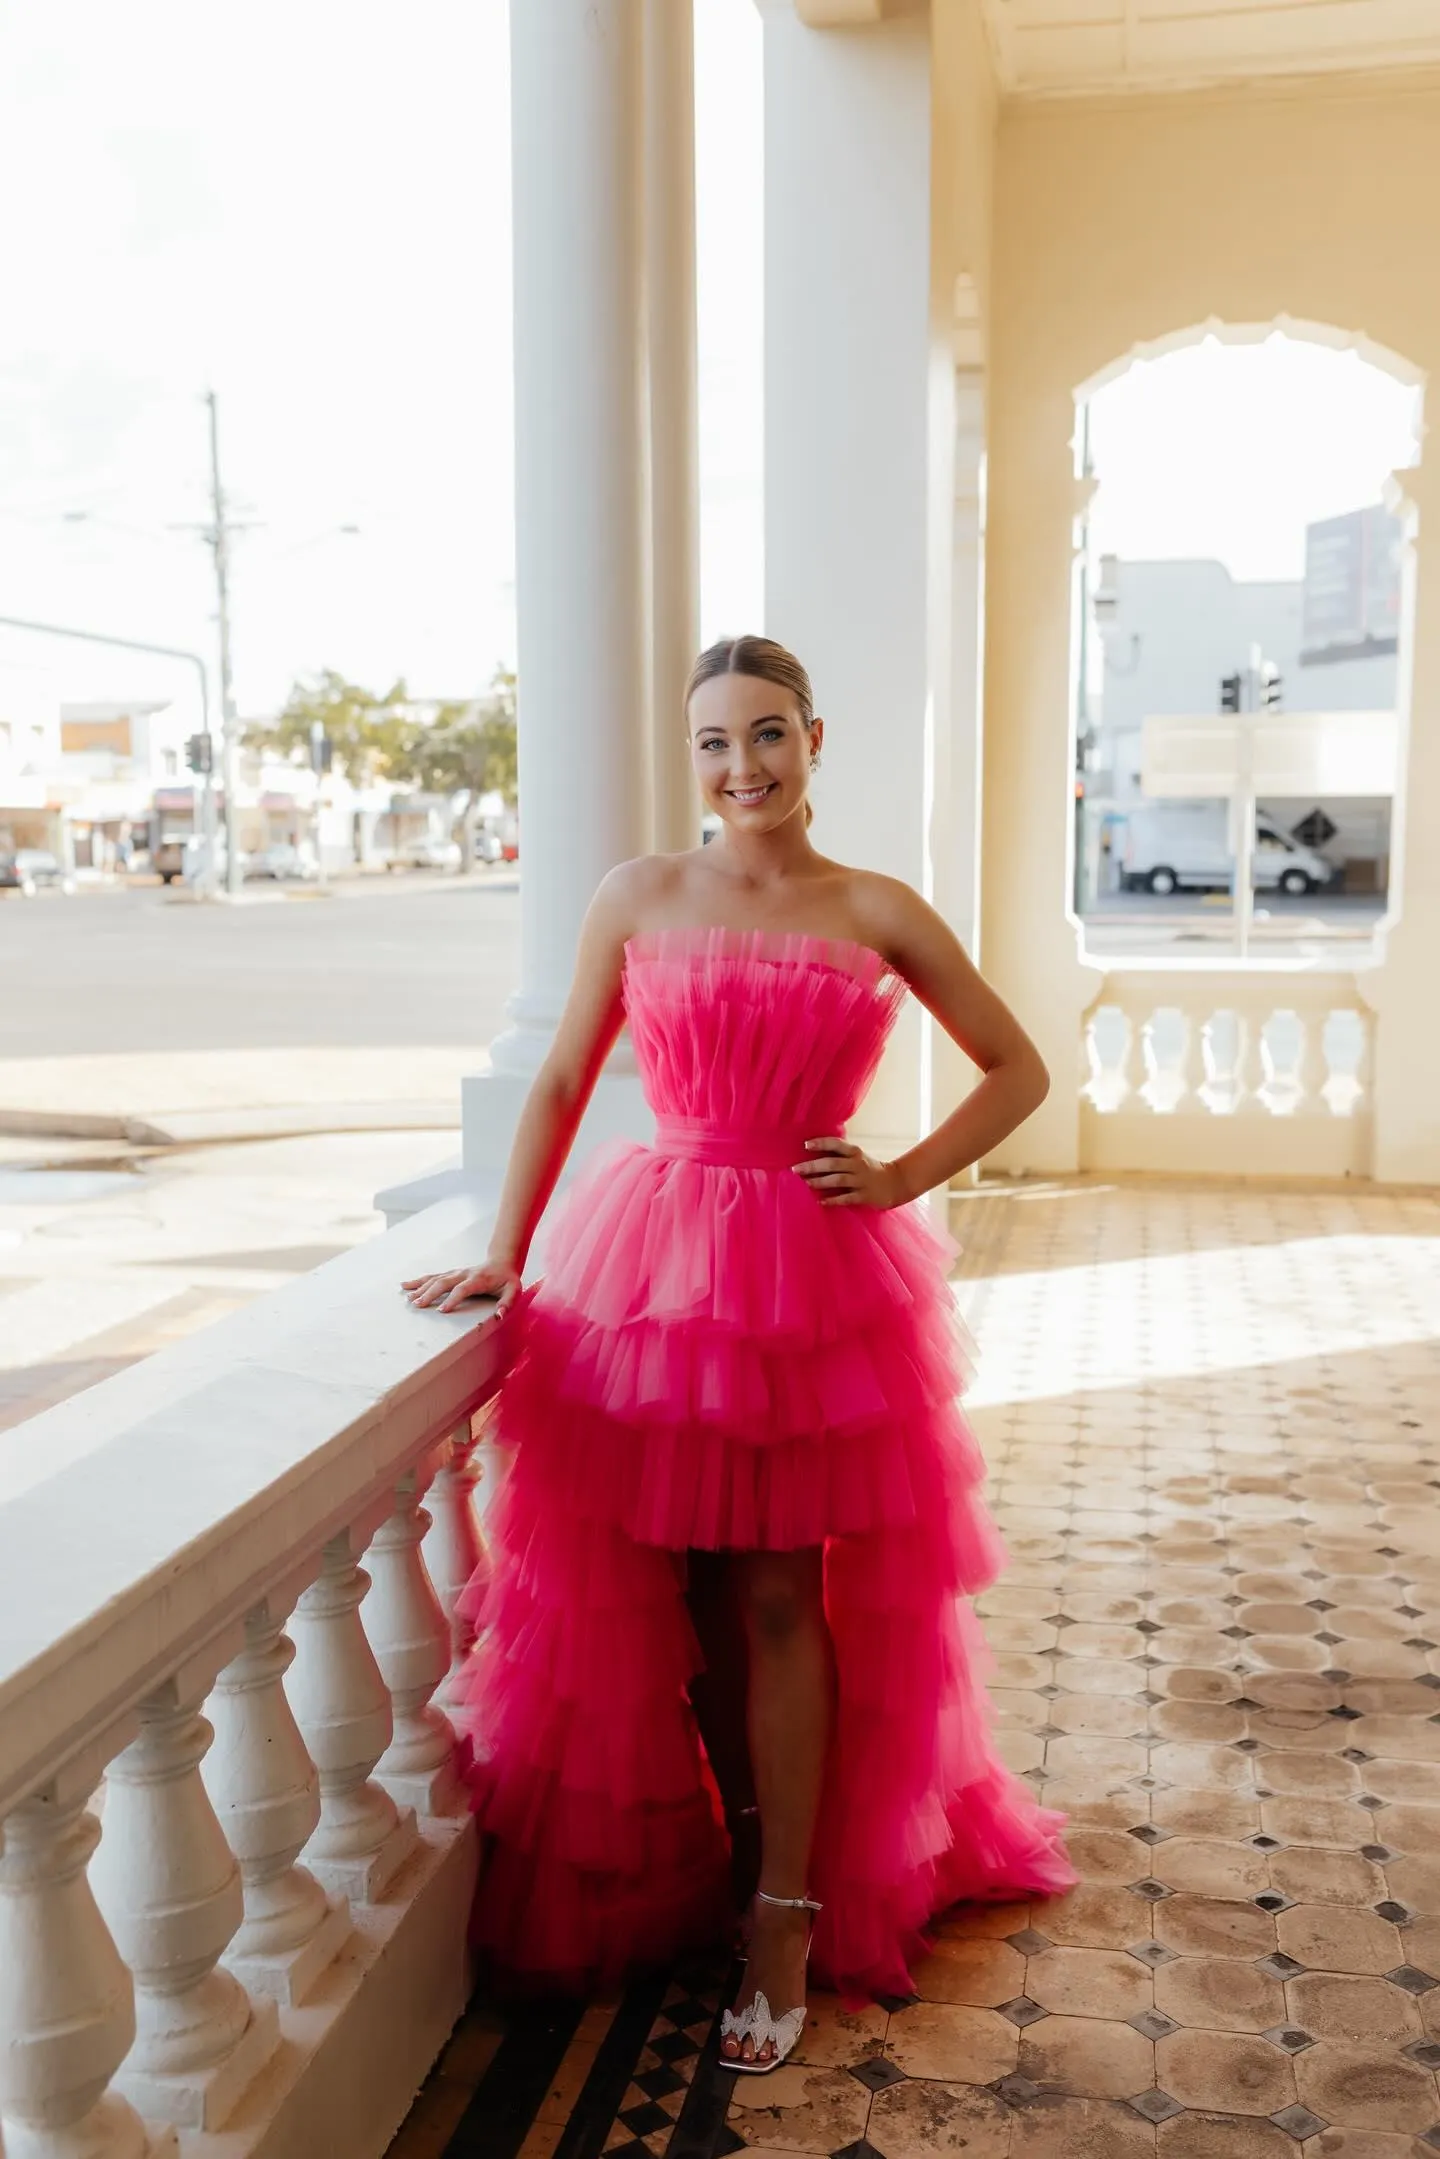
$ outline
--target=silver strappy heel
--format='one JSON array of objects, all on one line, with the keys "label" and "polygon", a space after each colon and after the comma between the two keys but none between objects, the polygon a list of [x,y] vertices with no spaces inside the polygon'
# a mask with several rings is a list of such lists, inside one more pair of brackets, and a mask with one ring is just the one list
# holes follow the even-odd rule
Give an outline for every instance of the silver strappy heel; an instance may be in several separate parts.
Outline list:
[{"label": "silver strappy heel", "polygon": [[[764,1992],[757,1992],[745,2009],[737,2015],[727,2008],[721,2015],[721,2040],[734,2039],[739,2047],[748,2035],[756,2055],[768,2042],[775,2050],[768,2062],[721,2055],[720,2067],[739,2073],[767,2074],[780,2066],[795,2049],[808,2012],[804,2004],[774,2017]],[[808,1897],[790,1898],[775,1897],[757,1888],[755,1898],[773,1906],[819,1913],[823,1906]],[[810,1941],[807,1937],[806,1958],[808,1962]]]}]

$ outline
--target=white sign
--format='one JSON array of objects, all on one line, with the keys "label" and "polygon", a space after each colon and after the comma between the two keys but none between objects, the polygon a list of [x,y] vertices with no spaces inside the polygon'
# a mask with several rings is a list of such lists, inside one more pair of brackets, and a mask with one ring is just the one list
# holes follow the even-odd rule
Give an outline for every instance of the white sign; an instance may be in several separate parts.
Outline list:
[{"label": "white sign", "polygon": [[1241,726],[1254,728],[1253,793],[1262,797],[1390,797],[1395,793],[1398,762],[1398,716],[1392,711],[1343,711],[1295,714],[1269,714],[1238,722],[1232,715],[1146,717],[1142,724],[1142,792],[1149,798],[1226,798],[1235,791],[1239,766]]}]

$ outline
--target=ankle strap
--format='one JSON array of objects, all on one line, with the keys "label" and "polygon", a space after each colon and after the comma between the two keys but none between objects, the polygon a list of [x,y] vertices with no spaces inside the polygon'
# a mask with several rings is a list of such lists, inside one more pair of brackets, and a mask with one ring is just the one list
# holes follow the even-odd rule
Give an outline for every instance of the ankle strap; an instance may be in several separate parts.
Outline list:
[{"label": "ankle strap", "polygon": [[758,1900],[773,1906],[818,1912],[823,1908],[821,1904],[807,1897],[789,1898],[774,1896],[758,1888],[755,1893]]}]

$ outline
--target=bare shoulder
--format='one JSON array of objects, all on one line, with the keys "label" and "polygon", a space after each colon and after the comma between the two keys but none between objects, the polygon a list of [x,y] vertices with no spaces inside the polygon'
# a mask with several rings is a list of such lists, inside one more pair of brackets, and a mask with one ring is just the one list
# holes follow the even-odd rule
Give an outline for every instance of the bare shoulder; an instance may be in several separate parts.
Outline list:
[{"label": "bare shoulder", "polygon": [[902,973],[909,972],[909,965],[932,962],[944,951],[958,953],[961,949],[945,921],[912,887],[900,879],[872,871],[855,870],[850,873],[848,896],[851,911],[860,928],[862,941],[873,946]]},{"label": "bare shoulder", "polygon": [[596,890],[590,916],[622,937],[643,929],[665,905],[677,882],[676,867],[683,857],[646,855],[617,864],[607,873]]}]

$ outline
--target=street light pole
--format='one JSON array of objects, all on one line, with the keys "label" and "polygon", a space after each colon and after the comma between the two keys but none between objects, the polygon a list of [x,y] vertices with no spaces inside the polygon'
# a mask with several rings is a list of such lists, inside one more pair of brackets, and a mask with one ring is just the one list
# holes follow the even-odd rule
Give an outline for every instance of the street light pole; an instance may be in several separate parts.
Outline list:
[{"label": "street light pole", "polygon": [[229,605],[229,534],[220,469],[217,396],[213,388],[206,393],[209,418],[212,502],[212,522],[205,536],[213,552],[217,597],[226,845],[226,889],[231,898],[238,896],[242,888],[242,868],[238,843],[238,749],[232,674]]}]

